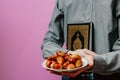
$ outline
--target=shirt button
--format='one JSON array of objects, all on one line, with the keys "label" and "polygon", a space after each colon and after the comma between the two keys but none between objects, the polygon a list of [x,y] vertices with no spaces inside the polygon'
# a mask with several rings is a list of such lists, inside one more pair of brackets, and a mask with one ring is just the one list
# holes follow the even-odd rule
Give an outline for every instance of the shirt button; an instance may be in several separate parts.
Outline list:
[{"label": "shirt button", "polygon": [[91,18],[89,17],[85,18],[88,20]]}]

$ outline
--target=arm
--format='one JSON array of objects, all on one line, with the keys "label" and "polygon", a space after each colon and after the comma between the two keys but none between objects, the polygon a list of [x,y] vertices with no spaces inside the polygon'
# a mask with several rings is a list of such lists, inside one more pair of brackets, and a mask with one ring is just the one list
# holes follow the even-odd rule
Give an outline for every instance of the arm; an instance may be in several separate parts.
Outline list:
[{"label": "arm", "polygon": [[[116,0],[115,5],[115,11],[116,13],[115,14],[118,21],[118,33],[119,35],[117,40],[114,44],[112,48],[112,52],[107,53],[102,55],[97,55],[93,58],[95,58],[95,67],[94,65],[93,71],[100,74],[109,74],[120,73],[120,0]],[[99,70],[98,68],[99,66]]]},{"label": "arm", "polygon": [[[99,74],[106,75],[117,73],[120,73],[120,0],[115,0],[117,1],[116,4],[116,16],[118,23],[118,32],[119,36],[117,40],[115,42],[112,47],[112,52],[106,53],[102,55],[95,54],[94,56],[94,53],[86,49],[85,50],[81,50],[86,54],[82,55],[88,60],[89,64],[88,66],[84,68],[79,70],[76,72],[69,74],[71,73],[65,74],[67,73],[62,74],[68,76],[74,75],[73,77],[79,74],[80,73],[84,72],[91,68],[92,69],[91,71]],[[81,51],[78,52],[81,54]],[[92,55],[92,57],[90,56],[89,55]],[[88,54],[88,55],[84,55],[87,54]]]},{"label": "arm", "polygon": [[[113,46],[113,51],[102,55],[97,55],[93,58],[95,58],[95,65],[93,69],[94,72],[102,74],[109,74],[118,73],[119,72],[120,74],[120,35],[118,39]],[[119,31],[120,33],[120,18],[118,18],[118,23]],[[99,66],[99,70],[98,68]]]},{"label": "arm", "polygon": [[64,17],[62,9],[62,5],[63,5],[61,1],[57,0],[57,1],[53,14],[51,21],[49,25],[49,29],[48,32],[47,32],[42,45],[41,48],[43,53],[43,57],[46,58],[52,54],[54,54],[57,50],[66,51],[60,47],[62,47],[64,42],[63,29],[62,30],[63,25],[63,21]]}]

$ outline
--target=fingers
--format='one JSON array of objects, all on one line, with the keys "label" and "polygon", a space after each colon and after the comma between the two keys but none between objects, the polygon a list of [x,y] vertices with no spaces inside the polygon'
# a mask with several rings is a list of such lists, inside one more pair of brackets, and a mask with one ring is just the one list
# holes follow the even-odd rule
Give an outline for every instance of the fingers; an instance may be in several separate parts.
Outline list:
[{"label": "fingers", "polygon": [[61,75],[61,72],[50,71],[50,73],[58,75]]},{"label": "fingers", "polygon": [[89,68],[90,66],[92,68],[94,64],[94,57],[96,54],[96,53],[87,49],[77,49],[77,50],[70,52],[72,53],[76,53],[85,58],[86,58],[89,64]]},{"label": "fingers", "polygon": [[86,49],[82,49],[82,51],[92,56],[95,56],[96,54],[96,53],[90,50]]},{"label": "fingers", "polygon": [[85,56],[85,54],[88,54],[94,56],[96,55],[96,53],[90,50],[86,49],[78,49],[74,51],[68,51],[68,55],[69,53],[73,54],[77,53],[78,54],[81,56]]},{"label": "fingers", "polygon": [[74,51],[73,52],[78,54],[83,57],[87,56],[85,55],[90,55],[94,57],[96,54],[96,53],[90,50],[86,49],[78,49]]},{"label": "fingers", "polygon": [[94,65],[94,60],[92,56],[88,55],[84,58],[87,59],[89,67],[92,68]]},{"label": "fingers", "polygon": [[91,68],[89,66],[89,65],[85,67],[73,72],[62,72],[63,77],[64,76],[75,77],[81,73],[86,71]]}]

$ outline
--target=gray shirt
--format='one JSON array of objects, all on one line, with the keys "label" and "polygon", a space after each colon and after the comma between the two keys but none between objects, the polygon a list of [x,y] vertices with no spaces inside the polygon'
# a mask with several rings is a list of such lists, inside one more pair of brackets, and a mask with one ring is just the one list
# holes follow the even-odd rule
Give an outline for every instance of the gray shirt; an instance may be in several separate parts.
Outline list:
[{"label": "gray shirt", "polygon": [[108,74],[119,73],[120,71],[120,40],[119,36],[120,32],[120,21],[119,17],[120,13],[120,0],[57,0],[56,4],[51,21],[49,25],[49,29],[45,37],[41,48],[43,52],[43,57],[46,58],[52,54],[54,54],[57,50],[68,51],[65,49],[61,47],[65,44],[63,43],[67,43],[67,25],[69,24],[76,23],[80,23],[93,22],[94,24],[94,50],[98,55],[94,57],[95,59],[95,65],[92,71],[101,74]]}]

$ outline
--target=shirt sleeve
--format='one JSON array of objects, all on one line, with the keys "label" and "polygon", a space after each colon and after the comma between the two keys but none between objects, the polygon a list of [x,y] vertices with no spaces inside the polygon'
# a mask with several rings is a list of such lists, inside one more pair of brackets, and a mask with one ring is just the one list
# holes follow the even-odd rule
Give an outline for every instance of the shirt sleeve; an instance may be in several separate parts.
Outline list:
[{"label": "shirt sleeve", "polygon": [[49,25],[49,29],[45,36],[43,43],[41,47],[41,49],[43,53],[43,57],[46,58],[52,54],[53,54],[58,50],[65,51],[67,51],[62,48],[64,41],[64,37],[63,33],[64,35],[63,29],[62,29],[64,24],[63,20],[64,18],[63,5],[62,0],[57,0],[56,3],[52,17],[51,21]]},{"label": "shirt sleeve", "polygon": [[[120,73],[120,34],[119,37],[115,43],[114,43],[112,51],[113,49],[113,51],[105,54],[99,55],[97,55],[93,58],[95,58],[95,65],[93,69],[93,72],[104,75],[108,75],[116,73]],[[120,16],[118,19],[118,23],[119,33],[120,31]]]},{"label": "shirt sleeve", "polygon": [[104,75],[108,75],[116,73],[120,73],[120,0],[116,0],[114,10],[115,8],[114,12],[115,10],[116,17],[118,21],[118,25],[117,23],[118,27],[118,32],[119,36],[118,34],[119,37],[118,38],[113,45],[112,50],[112,52],[106,53],[101,55],[97,55],[94,57],[95,61],[95,65],[93,69],[92,68],[93,72]]}]

